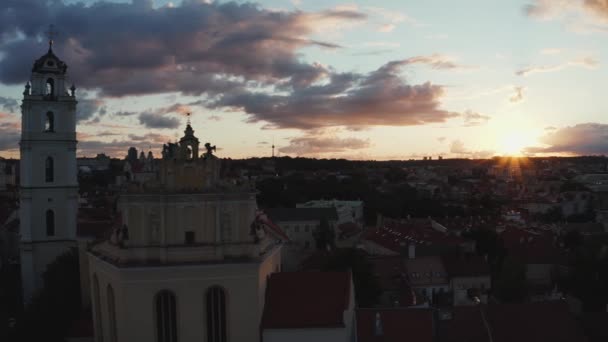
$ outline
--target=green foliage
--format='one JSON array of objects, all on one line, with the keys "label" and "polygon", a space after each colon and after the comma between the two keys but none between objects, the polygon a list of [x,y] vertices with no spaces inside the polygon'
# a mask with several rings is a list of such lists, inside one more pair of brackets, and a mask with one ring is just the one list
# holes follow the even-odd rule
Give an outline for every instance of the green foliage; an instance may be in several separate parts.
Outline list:
[{"label": "green foliage", "polygon": [[332,250],[335,246],[335,232],[330,226],[326,219],[321,219],[320,223],[319,228],[313,231],[313,237],[315,240],[316,248],[319,250]]},{"label": "green foliage", "polygon": [[80,313],[80,286],[78,252],[76,248],[72,248],[70,251],[60,256],[48,266],[47,270],[43,275],[44,287],[32,299],[30,303],[26,308],[23,317],[19,318],[18,328],[21,341],[43,341],[48,342],[63,341],[73,321]]},{"label": "green foliage", "polygon": [[546,213],[540,215],[538,218],[541,222],[546,223],[556,223],[564,220],[564,219],[561,207],[557,206],[554,206],[549,209]]},{"label": "green foliage", "polygon": [[354,283],[356,300],[359,307],[371,307],[376,304],[379,295],[381,291],[373,272],[373,268],[367,259],[365,253],[354,248],[348,248],[346,249],[336,249],[326,255],[321,264],[318,268],[322,271],[351,271]]},{"label": "green foliage", "polygon": [[526,278],[526,264],[508,257],[504,261],[501,269],[493,284],[493,293],[497,298],[506,303],[517,303],[522,302],[526,299],[528,288]]},{"label": "green foliage", "polygon": [[608,302],[608,258],[603,252],[604,248],[601,243],[596,245],[592,244],[580,245],[576,252],[576,256],[572,270],[569,275],[562,284],[568,292],[573,294],[583,302],[583,310],[588,311],[604,311]]}]

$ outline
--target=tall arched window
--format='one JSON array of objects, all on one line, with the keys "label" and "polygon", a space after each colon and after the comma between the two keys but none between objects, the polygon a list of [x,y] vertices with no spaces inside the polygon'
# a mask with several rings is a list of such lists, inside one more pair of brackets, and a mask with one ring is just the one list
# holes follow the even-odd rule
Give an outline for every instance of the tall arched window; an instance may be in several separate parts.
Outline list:
[{"label": "tall arched window", "polygon": [[174,294],[167,290],[161,290],[156,296],[155,301],[156,323],[156,328],[157,342],[177,342],[177,330],[176,307],[176,298]]},{"label": "tall arched window", "polygon": [[54,79],[52,78],[48,78],[46,82],[45,96],[46,95],[50,95],[50,96],[54,95]]},{"label": "tall arched window", "polygon": [[55,218],[54,211],[50,209],[46,211],[46,232],[47,236],[54,236],[55,234]]},{"label": "tall arched window", "polygon": [[45,130],[47,132],[54,132],[54,113],[50,111],[46,113]]},{"label": "tall arched window", "polygon": [[93,296],[95,315],[95,330],[96,342],[103,342],[103,331],[101,322],[102,322],[100,302],[99,283],[97,276],[94,273],[93,278]]},{"label": "tall arched window", "polygon": [[116,314],[115,309],[115,301],[114,292],[112,286],[108,284],[107,289],[107,298],[108,318],[110,331],[109,338],[109,342],[116,342],[117,340]]},{"label": "tall arched window", "polygon": [[53,158],[49,156],[49,157],[46,158],[45,165],[45,181],[48,182],[53,182],[54,180],[54,162]]},{"label": "tall arched window", "polygon": [[209,288],[206,295],[206,308],[207,342],[227,342],[226,325],[226,298],[224,289],[218,286],[214,286]]}]

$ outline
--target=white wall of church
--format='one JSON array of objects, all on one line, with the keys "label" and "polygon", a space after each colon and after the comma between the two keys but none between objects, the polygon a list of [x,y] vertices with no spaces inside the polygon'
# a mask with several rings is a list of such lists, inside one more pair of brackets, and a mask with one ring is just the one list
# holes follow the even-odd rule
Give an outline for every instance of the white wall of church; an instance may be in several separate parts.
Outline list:
[{"label": "white wall of church", "polygon": [[99,302],[101,311],[104,341],[110,336],[109,316],[107,298],[107,287],[111,284],[115,297],[117,332],[117,341],[156,341],[154,298],[160,290],[169,290],[175,294],[177,303],[178,341],[183,342],[206,341],[206,316],[205,296],[207,289],[213,286],[221,286],[226,292],[228,342],[258,341],[259,337],[259,325],[263,309],[266,278],[271,272],[275,271],[280,263],[280,248],[278,248],[262,262],[205,264],[150,267],[131,267],[119,268],[98,258],[94,254],[89,254],[90,275],[92,282],[94,275],[99,281]]}]

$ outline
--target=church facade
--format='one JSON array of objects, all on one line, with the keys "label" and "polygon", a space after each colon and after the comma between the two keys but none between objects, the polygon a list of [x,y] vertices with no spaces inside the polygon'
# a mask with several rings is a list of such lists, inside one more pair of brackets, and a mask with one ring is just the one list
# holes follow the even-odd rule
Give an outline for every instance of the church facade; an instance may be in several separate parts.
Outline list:
[{"label": "church facade", "polygon": [[117,226],[108,240],[94,245],[89,252],[89,271],[96,341],[149,341],[166,342],[207,341],[211,342],[240,341],[258,341],[260,337],[260,324],[265,301],[266,282],[271,273],[280,271],[281,257],[281,240],[260,220],[253,188],[224,181],[220,176],[221,160],[214,155],[214,147],[206,143],[206,153],[199,154],[199,143],[189,122],[179,143],[165,145],[157,179],[138,184],[133,182],[118,200],[118,209],[122,218],[122,225]]},{"label": "church facade", "polygon": [[26,302],[30,299],[34,292],[42,287],[42,275],[50,262],[76,245],[76,221],[78,205],[78,190],[76,156],[76,99],[74,86],[67,90],[67,65],[53,53],[51,40],[48,53],[36,60],[32,69],[31,78],[24,90],[22,104],[22,127],[20,145],[21,162],[20,173],[20,233],[21,237],[20,250],[21,268],[24,298]]}]

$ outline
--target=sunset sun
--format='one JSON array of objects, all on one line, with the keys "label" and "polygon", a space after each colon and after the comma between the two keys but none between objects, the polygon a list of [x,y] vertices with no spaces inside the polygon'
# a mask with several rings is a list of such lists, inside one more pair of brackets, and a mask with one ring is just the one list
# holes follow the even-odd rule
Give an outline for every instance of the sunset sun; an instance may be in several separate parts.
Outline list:
[{"label": "sunset sun", "polygon": [[514,130],[512,131],[507,131],[500,135],[497,141],[498,145],[498,152],[503,155],[514,156],[520,156],[524,155],[525,149],[530,146],[535,145],[536,141],[535,137],[531,134],[522,130]]}]

